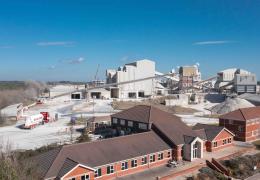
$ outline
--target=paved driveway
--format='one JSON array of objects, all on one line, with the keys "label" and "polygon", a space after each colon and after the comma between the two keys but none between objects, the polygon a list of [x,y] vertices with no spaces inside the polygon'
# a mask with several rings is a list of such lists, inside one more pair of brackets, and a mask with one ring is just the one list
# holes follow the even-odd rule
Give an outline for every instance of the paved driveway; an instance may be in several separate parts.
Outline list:
[{"label": "paved driveway", "polygon": [[260,178],[260,173],[256,174],[255,175],[248,178],[245,180],[259,180]]}]

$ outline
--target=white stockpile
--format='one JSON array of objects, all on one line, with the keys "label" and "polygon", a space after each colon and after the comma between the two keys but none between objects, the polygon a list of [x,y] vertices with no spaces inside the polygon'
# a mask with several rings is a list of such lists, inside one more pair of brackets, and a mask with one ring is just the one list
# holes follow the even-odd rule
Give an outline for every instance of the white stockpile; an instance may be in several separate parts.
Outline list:
[{"label": "white stockpile", "polygon": [[213,115],[214,114],[223,114],[228,113],[230,112],[241,108],[254,107],[254,105],[248,101],[244,99],[238,98],[227,98],[225,101],[215,106],[214,106],[210,109]]}]

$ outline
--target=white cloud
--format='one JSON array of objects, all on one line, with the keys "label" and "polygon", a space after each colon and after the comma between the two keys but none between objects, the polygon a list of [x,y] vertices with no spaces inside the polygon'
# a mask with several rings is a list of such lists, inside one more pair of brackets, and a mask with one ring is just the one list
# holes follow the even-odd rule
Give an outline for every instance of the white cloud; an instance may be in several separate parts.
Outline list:
[{"label": "white cloud", "polygon": [[82,57],[80,57],[76,59],[71,59],[63,60],[59,61],[62,63],[69,64],[79,64],[84,62],[86,60]]},{"label": "white cloud", "polygon": [[52,70],[56,68],[56,66],[55,65],[51,65],[48,69]]},{"label": "white cloud", "polygon": [[0,46],[0,49],[9,49],[13,48],[13,46]]},{"label": "white cloud", "polygon": [[51,41],[49,42],[38,42],[37,45],[40,46],[72,46],[76,43],[72,41]]},{"label": "white cloud", "polygon": [[216,41],[202,41],[193,43],[193,45],[213,45],[224,44],[235,43],[235,41],[225,40],[218,40]]},{"label": "white cloud", "polygon": [[79,64],[85,61],[83,57],[78,57],[80,58],[68,61],[69,64]]},{"label": "white cloud", "polygon": [[128,61],[129,57],[127,56],[125,56],[121,58],[120,61],[124,62]]}]

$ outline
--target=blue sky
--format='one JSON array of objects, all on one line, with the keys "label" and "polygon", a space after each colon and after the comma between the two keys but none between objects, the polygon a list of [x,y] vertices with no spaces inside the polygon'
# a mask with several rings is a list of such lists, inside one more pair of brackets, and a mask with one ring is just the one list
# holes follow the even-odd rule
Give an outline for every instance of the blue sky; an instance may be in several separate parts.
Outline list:
[{"label": "blue sky", "polygon": [[260,1],[256,0],[195,0],[181,0],[177,1],[173,0],[112,0],[43,0],[29,0],[25,1],[17,0],[0,0],[0,80],[26,80],[30,79],[47,81],[60,80],[87,81],[93,79],[98,63],[100,67],[98,78],[103,79],[106,68],[115,68],[125,63],[139,59],[146,58],[156,61],[158,70],[162,72],[168,72],[173,68],[183,65],[191,65],[199,61],[203,77],[208,77],[225,68],[238,67],[252,71],[260,78]]}]

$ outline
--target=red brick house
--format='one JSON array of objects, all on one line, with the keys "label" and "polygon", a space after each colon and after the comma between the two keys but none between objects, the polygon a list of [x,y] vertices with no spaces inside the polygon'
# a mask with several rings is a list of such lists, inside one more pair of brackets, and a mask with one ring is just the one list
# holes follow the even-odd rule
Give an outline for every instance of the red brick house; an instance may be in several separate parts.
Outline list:
[{"label": "red brick house", "polygon": [[197,123],[193,128],[194,131],[196,131],[199,137],[204,140],[205,148],[203,149],[209,152],[213,152],[227,147],[233,145],[233,140],[234,134],[224,127],[212,125],[204,124]]},{"label": "red brick house", "polygon": [[221,126],[225,127],[233,133],[235,134],[235,135],[234,139],[240,141],[250,141],[258,139],[260,136],[260,107],[251,107],[249,108],[245,108],[239,109],[223,115],[219,117],[219,126]]},{"label": "red brick house", "polygon": [[173,159],[178,161],[183,159],[191,161],[194,159],[203,157],[203,142],[192,129],[183,122],[180,117],[171,114],[152,106],[143,105],[139,105],[121,112],[115,114],[111,116],[111,123],[114,128],[118,130],[119,134],[127,134],[144,132],[149,131],[153,131],[165,141],[173,150]]},{"label": "red brick house", "polygon": [[44,179],[78,180],[109,179],[122,176],[165,164],[172,158],[172,148],[166,143],[153,131],[148,132],[113,138],[87,143],[83,143],[64,146],[62,148],[50,151],[39,156],[35,159],[38,163],[40,171]]},{"label": "red brick house", "polygon": [[[152,106],[145,106],[143,105],[134,107],[111,116],[112,126],[123,134],[132,134],[125,136],[121,136],[113,138],[84,143],[69,145],[64,146],[58,149],[52,150],[38,156],[34,159],[38,166],[38,170],[43,179],[50,180],[58,179],[65,180],[86,180],[101,179],[99,180],[111,179],[142,171],[146,169],[167,164],[169,160],[180,160],[184,159],[190,161],[198,158],[202,158],[204,150],[213,151],[228,146],[225,144],[221,146],[219,143],[224,142],[224,139],[231,140],[228,144],[232,144],[232,133],[224,128],[211,128],[203,125],[197,125],[194,131],[188,126],[178,117],[166,112]],[[218,147],[212,147],[213,142],[217,142]]]}]

